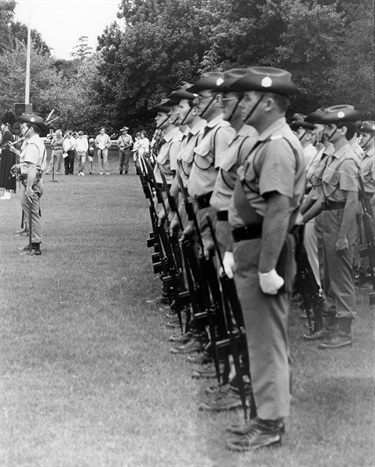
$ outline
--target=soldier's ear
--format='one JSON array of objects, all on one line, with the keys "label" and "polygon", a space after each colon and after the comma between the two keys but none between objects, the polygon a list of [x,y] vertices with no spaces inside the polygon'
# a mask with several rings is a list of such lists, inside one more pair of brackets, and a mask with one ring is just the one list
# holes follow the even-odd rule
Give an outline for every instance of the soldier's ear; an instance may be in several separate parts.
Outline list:
[{"label": "soldier's ear", "polygon": [[340,129],[340,134],[343,136],[345,136],[348,130],[347,126],[343,125]]}]

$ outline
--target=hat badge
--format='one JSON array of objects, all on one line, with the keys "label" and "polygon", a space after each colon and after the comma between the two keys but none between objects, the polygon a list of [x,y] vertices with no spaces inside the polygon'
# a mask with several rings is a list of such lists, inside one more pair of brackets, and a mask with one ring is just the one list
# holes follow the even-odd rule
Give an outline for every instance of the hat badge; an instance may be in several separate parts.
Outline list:
[{"label": "hat badge", "polygon": [[345,113],[343,111],[339,111],[337,115],[339,119],[340,118],[344,118],[345,117]]},{"label": "hat badge", "polygon": [[223,78],[218,78],[216,82],[216,85],[219,86],[220,85],[224,82]]},{"label": "hat badge", "polygon": [[30,122],[34,122],[35,120],[34,116],[33,118],[32,116],[30,119]]},{"label": "hat badge", "polygon": [[270,87],[271,85],[272,87],[272,79],[268,76],[264,78],[263,78],[261,82],[261,85],[266,88]]}]

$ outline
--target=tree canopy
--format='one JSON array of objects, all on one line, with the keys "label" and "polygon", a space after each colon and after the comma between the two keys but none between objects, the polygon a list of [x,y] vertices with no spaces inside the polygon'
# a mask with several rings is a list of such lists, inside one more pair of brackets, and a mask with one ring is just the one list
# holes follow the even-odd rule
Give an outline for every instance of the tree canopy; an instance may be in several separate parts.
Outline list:
[{"label": "tree canopy", "polygon": [[[374,119],[374,73],[374,7],[371,0],[226,0],[122,0],[119,6],[118,21],[108,25],[99,37],[97,50],[93,54],[88,46],[86,36],[81,36],[72,54],[73,60],[57,60],[51,57],[49,48],[37,31],[32,32],[33,47],[31,99],[35,110],[43,115],[55,108],[60,116],[59,125],[91,130],[105,124],[111,132],[126,123],[135,129],[150,123],[151,119],[148,109],[184,82],[194,82],[202,72],[258,65],[267,65],[288,69],[303,94],[292,101],[293,111],[307,113],[321,107],[338,104],[352,104],[364,112],[366,118]],[[26,26],[13,21],[15,0],[0,0],[0,84],[2,91],[0,98],[0,110],[5,111],[13,102],[22,102],[25,59],[25,42]]]}]

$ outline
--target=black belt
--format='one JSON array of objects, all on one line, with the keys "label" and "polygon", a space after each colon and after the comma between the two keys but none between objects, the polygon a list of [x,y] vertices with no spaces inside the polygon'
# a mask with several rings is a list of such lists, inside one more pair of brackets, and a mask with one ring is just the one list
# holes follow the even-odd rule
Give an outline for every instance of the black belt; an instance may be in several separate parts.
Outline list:
[{"label": "black belt", "polygon": [[210,206],[210,200],[212,193],[213,192],[210,192],[206,194],[198,197],[196,199],[197,205],[199,210],[206,208]]},{"label": "black belt", "polygon": [[245,240],[261,238],[262,234],[262,225],[261,223],[259,224],[251,224],[232,230],[232,235],[234,242],[237,242]]},{"label": "black belt", "polygon": [[228,211],[221,211],[217,212],[217,220],[220,221],[228,221]]},{"label": "black belt", "polygon": [[331,210],[344,209],[346,204],[345,202],[331,201],[327,200],[322,203],[322,209],[325,210]]}]

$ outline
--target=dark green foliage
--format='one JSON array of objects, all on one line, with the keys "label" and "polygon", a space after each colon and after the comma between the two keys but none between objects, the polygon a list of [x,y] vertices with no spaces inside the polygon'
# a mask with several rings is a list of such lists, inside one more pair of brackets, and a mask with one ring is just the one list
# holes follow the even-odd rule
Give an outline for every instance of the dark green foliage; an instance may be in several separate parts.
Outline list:
[{"label": "dark green foliage", "polygon": [[238,66],[264,65],[280,67],[290,71],[303,94],[293,101],[293,110],[307,113],[319,107],[342,103],[354,104],[370,117],[373,108],[371,97],[373,89],[373,4],[368,0],[360,3],[348,0],[336,2],[329,0],[251,0],[246,2],[222,0],[123,0],[119,16],[125,19],[126,28],[124,32],[117,28],[107,29],[99,40],[99,49],[104,61],[100,68],[100,74],[104,79],[100,95],[104,106],[111,101],[113,117],[119,121],[144,120],[148,118],[147,109],[184,81],[194,81],[200,73],[215,69],[224,70]]},{"label": "dark green foliage", "polygon": [[[60,116],[59,125],[92,129],[103,125],[116,132],[125,122],[135,130],[145,127],[152,129],[152,117],[148,109],[184,82],[194,82],[202,72],[258,65],[276,66],[290,71],[302,94],[293,100],[291,111],[307,113],[321,107],[337,104],[352,104],[361,109],[369,120],[374,118],[373,86],[374,40],[374,8],[372,0],[223,0],[122,0],[118,14],[121,24],[111,23],[98,38],[97,53],[91,56],[84,43],[77,44],[75,60],[49,60],[49,49],[37,31],[32,31],[35,68],[32,72],[32,100],[35,111],[48,112],[54,107]],[[15,2],[11,0],[0,0],[0,79],[1,85],[0,110],[23,99],[24,49],[26,26],[13,22]]]}]

